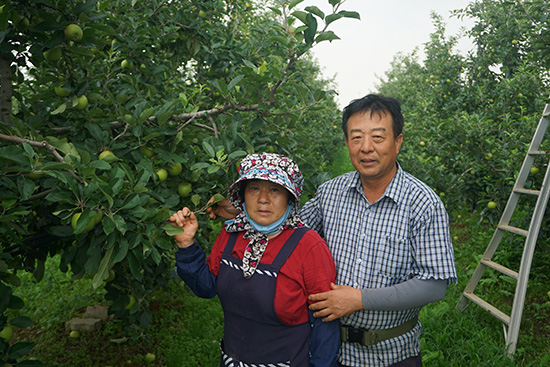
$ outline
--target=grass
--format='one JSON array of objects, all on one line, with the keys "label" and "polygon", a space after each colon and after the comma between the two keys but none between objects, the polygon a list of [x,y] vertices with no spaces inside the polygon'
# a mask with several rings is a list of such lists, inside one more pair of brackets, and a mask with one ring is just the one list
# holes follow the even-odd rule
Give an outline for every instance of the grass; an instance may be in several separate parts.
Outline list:
[{"label": "grass", "polygon": [[[192,295],[181,282],[170,282],[166,289],[159,289],[153,294],[150,305],[154,319],[151,328],[126,340],[122,326],[114,320],[95,333],[85,333],[78,339],[70,339],[64,328],[65,321],[82,313],[86,306],[102,303],[103,290],[93,290],[89,279],[74,280],[58,270],[58,257],[47,260],[46,275],[42,282],[36,283],[31,276],[21,275],[22,283],[17,294],[27,302],[22,312],[36,322],[32,328],[16,331],[16,340],[26,339],[36,342],[32,355],[42,360],[46,366],[77,366],[82,367],[117,366],[218,367],[219,341],[223,328],[223,319],[218,299],[204,300]],[[550,262],[550,254],[538,252],[534,260],[517,350],[513,360],[506,356],[502,323],[474,304],[462,312],[457,312],[455,306],[479,258],[485,249],[495,226],[486,222],[479,223],[479,217],[464,213],[460,214],[451,214],[458,278],[458,284],[449,286],[445,300],[426,306],[420,314],[425,330],[422,337],[422,349],[424,365],[430,367],[498,366],[503,367],[530,367],[550,365],[550,326],[548,322],[550,315],[550,282],[545,270]],[[510,302],[511,296],[506,284],[497,277],[488,281],[490,296],[506,304]],[[154,353],[157,359],[151,363],[145,362],[145,353]]]}]

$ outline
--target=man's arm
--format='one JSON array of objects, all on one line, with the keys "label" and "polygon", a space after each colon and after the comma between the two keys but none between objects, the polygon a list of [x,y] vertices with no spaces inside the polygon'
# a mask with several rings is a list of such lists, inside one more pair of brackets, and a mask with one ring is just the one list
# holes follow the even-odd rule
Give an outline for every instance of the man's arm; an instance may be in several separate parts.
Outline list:
[{"label": "man's arm", "polygon": [[330,321],[334,320],[358,310],[402,310],[425,306],[426,304],[441,300],[445,295],[447,284],[447,280],[439,280],[433,279],[423,280],[414,278],[391,287],[358,289],[346,286],[333,285],[331,291],[311,295],[308,299],[312,302],[317,302],[310,305],[310,309],[314,311],[314,317],[322,317],[324,321]]},{"label": "man's arm", "polygon": [[[216,219],[218,216],[228,220],[234,219],[237,215],[241,213],[241,210],[236,208],[231,205],[227,199],[220,201],[213,205],[207,208],[207,212],[209,212],[210,219]],[[214,203],[214,197],[213,195],[208,202],[208,204]]]}]

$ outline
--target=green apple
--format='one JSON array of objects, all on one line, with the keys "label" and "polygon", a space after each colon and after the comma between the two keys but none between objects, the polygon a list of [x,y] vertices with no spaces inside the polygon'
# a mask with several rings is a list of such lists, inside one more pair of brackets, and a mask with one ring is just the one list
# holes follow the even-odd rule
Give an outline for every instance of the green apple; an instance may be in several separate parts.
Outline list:
[{"label": "green apple", "polygon": [[173,162],[175,163],[170,163],[169,166],[168,171],[169,175],[174,176],[175,176],[179,175],[182,171],[182,167],[181,163],[177,162]]},{"label": "green apple", "polygon": [[149,158],[153,157],[154,155],[154,151],[150,148],[146,146],[141,146],[141,148],[140,148],[143,155]]},{"label": "green apple", "polygon": [[61,97],[65,97],[69,96],[70,93],[62,87],[60,86],[56,86],[54,89],[56,95]]},{"label": "green apple", "polygon": [[123,61],[122,59],[121,65],[122,69],[126,69],[127,70],[132,68],[132,62],[127,60],[128,59],[124,59]]},{"label": "green apple", "polygon": [[424,141],[420,141],[419,144],[421,146],[425,146],[425,142]]},{"label": "green apple", "polygon": [[96,216],[94,216],[93,220],[94,226],[99,223],[100,223],[103,217],[103,213],[102,211],[98,211],[98,215],[97,213]]},{"label": "green apple", "polygon": [[74,24],[69,24],[65,29],[65,35],[68,40],[77,42],[81,40],[83,36],[83,32],[81,28],[78,25]]},{"label": "green apple", "polygon": [[539,168],[535,166],[532,166],[530,170],[530,173],[534,175],[538,174],[539,172]]},{"label": "green apple", "polygon": [[[72,218],[71,220],[71,224],[74,230],[77,226],[77,223],[82,213],[82,212],[78,213],[75,213]],[[94,228],[96,224],[93,219],[92,219],[85,228],[83,232],[87,232]]]},{"label": "green apple", "polygon": [[80,336],[80,332],[77,330],[72,330],[69,335],[70,338],[74,339],[78,339]]},{"label": "green apple", "polygon": [[497,207],[497,203],[493,201],[489,201],[487,205],[488,209],[492,209],[491,210],[496,208]]},{"label": "green apple", "polygon": [[135,305],[136,301],[135,297],[132,295],[130,295],[129,298],[129,302],[124,308],[127,310],[129,310]]},{"label": "green apple", "polygon": [[88,104],[88,100],[86,96],[85,95],[81,95],[83,96],[78,97],[78,102],[76,106],[77,111],[78,110],[82,110],[86,108]]},{"label": "green apple", "polygon": [[145,356],[145,361],[149,363],[154,362],[156,358],[155,354],[151,353],[147,353]]},{"label": "green apple", "polygon": [[10,325],[6,325],[0,332],[0,338],[2,338],[5,342],[9,342],[12,338],[13,336],[13,330],[11,326]]},{"label": "green apple", "polygon": [[110,269],[109,271],[109,275],[108,276],[105,280],[106,283],[110,282],[114,280],[116,274],[115,274],[114,270]]},{"label": "green apple", "polygon": [[31,172],[29,172],[26,176],[31,179],[34,180],[41,178],[44,174],[44,171],[38,169],[38,167],[43,165],[43,163],[41,162],[37,162],[33,168]]},{"label": "green apple", "polygon": [[162,181],[166,180],[166,179],[168,176],[168,172],[163,168],[162,168],[158,170],[157,169],[156,173],[158,177],[159,180]]},{"label": "green apple", "polygon": [[190,183],[186,182],[182,183],[178,186],[178,191],[179,195],[183,197],[187,197],[191,192],[192,191],[192,187]]},{"label": "green apple", "polygon": [[62,55],[61,50],[58,46],[56,46],[44,52],[43,51],[43,55],[46,60],[50,62],[56,62],[60,59]]}]

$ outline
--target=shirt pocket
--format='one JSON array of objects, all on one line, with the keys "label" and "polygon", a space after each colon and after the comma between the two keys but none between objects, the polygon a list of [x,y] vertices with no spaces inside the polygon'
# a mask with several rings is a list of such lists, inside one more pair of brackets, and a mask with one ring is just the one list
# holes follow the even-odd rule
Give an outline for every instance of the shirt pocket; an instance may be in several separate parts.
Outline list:
[{"label": "shirt pocket", "polygon": [[377,266],[376,266],[378,274],[384,279],[385,286],[389,286],[397,284],[409,279],[410,278],[411,260],[411,254],[410,247],[406,239],[398,238],[387,235],[383,240],[377,250]]}]

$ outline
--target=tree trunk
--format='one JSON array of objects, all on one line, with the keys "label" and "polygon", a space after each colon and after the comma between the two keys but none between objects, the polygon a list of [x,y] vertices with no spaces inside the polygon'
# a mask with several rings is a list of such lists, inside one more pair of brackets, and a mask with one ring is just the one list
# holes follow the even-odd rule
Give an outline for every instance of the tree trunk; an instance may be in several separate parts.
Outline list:
[{"label": "tree trunk", "polygon": [[0,52],[0,121],[1,121],[7,124],[11,124],[11,120],[10,116],[12,111],[12,75],[10,66],[12,58],[10,54],[6,53]]}]

